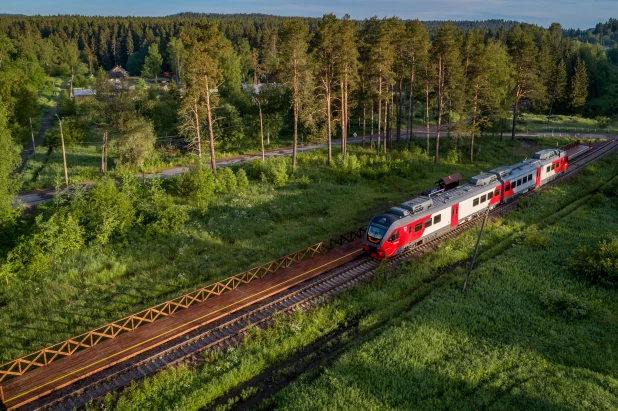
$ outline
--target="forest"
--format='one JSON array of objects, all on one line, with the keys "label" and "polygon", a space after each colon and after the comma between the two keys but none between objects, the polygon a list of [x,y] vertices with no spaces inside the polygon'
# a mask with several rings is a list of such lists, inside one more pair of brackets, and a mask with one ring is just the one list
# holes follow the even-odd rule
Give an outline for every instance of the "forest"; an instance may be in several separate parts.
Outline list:
[{"label": "forest", "polygon": [[[280,138],[296,145],[300,136],[303,141],[330,141],[334,136],[342,140],[344,157],[347,138],[350,134],[375,137],[378,150],[383,150],[406,131],[415,127],[438,127],[433,152],[437,154],[441,133],[457,133],[470,139],[470,162],[473,158],[474,137],[483,132],[502,132],[510,128],[514,138],[520,110],[549,116],[567,114],[597,119],[606,124],[618,108],[618,72],[609,53],[599,44],[583,43],[555,22],[547,29],[529,24],[498,20],[482,22],[425,22],[375,17],[361,22],[326,14],[323,18],[288,18],[264,15],[215,15],[187,13],[162,18],[58,16],[0,16],[0,98],[13,142],[25,144],[40,116],[42,95],[49,95],[48,106],[57,99],[59,114],[65,119],[69,145],[106,146],[109,140],[118,163],[139,167],[156,157],[152,148],[163,136],[183,136],[200,158],[207,151],[212,162],[218,152],[238,152],[249,149],[264,149],[263,139]],[[75,86],[96,89],[97,97],[80,103],[68,96]],[[129,80],[113,86],[108,80],[110,70],[116,66],[128,69]],[[58,126],[45,141],[51,151],[58,146]],[[57,90],[53,79],[66,79],[61,90]],[[174,81],[162,86],[161,76],[173,76]],[[613,18],[606,25],[609,32],[615,25]]]}]

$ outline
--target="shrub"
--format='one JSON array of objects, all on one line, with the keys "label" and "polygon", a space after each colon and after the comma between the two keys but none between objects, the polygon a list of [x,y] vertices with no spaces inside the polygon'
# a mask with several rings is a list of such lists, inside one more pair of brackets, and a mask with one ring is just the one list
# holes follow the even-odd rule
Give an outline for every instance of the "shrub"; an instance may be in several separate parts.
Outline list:
[{"label": "shrub", "polygon": [[444,162],[447,164],[458,164],[462,162],[462,153],[458,150],[454,148],[450,150],[449,150],[447,154],[446,160]]},{"label": "shrub", "polygon": [[122,132],[122,136],[114,142],[114,147],[116,148],[119,164],[122,164],[133,167],[142,167],[146,161],[155,155],[154,145],[155,141],[154,129],[152,123],[142,118],[129,120],[124,126]]},{"label": "shrub", "polygon": [[237,186],[237,182],[236,177],[233,172],[229,167],[225,167],[219,169],[216,179],[215,186],[215,191],[219,193],[231,192],[235,190]]},{"label": "shrub", "polygon": [[84,201],[78,201],[72,204],[73,209],[81,214],[83,223],[92,239],[101,244],[106,244],[115,235],[119,237],[123,237],[133,225],[135,218],[135,211],[131,198],[131,193],[120,190],[111,178],[105,178],[93,184],[91,189],[85,197]]},{"label": "shrub", "polygon": [[184,206],[175,205],[171,196],[166,193],[161,186],[161,181],[158,179],[151,179],[141,185],[141,194],[138,199],[136,207],[139,213],[138,221],[145,226],[146,238],[156,238],[167,237],[180,228],[188,219],[188,214]]},{"label": "shrub", "polygon": [[303,188],[305,189],[309,187],[311,180],[305,175],[303,175],[299,180],[299,185]]},{"label": "shrub", "polygon": [[247,175],[244,169],[242,168],[241,168],[237,171],[236,176],[236,180],[238,188],[242,191],[246,189],[248,186],[248,180]]},{"label": "shrub", "polygon": [[34,277],[45,273],[60,257],[68,252],[79,249],[84,245],[84,229],[79,225],[79,221],[70,213],[60,210],[53,214],[46,220],[43,215],[37,216],[32,236],[21,236],[18,244],[7,256],[6,262],[0,269],[0,277],[20,276],[27,277]]},{"label": "shrub", "polygon": [[548,243],[548,240],[544,233],[535,228],[533,228],[526,233],[524,240],[524,244],[529,248],[534,250],[538,250],[545,249]]},{"label": "shrub", "polygon": [[574,254],[569,263],[569,270],[576,275],[582,275],[590,281],[597,283],[603,286],[613,288],[618,287],[618,237],[608,241],[603,241],[593,248],[586,246],[579,248]]},{"label": "shrub", "polygon": [[205,210],[212,198],[215,185],[214,176],[211,169],[205,166],[198,164],[198,165],[189,169],[189,171],[182,174],[179,179],[179,193],[191,202],[197,205],[200,209]]},{"label": "shrub", "polygon": [[284,157],[274,157],[262,161],[257,159],[252,162],[250,170],[253,177],[269,182],[279,187],[284,186],[287,182],[289,178],[288,171],[288,159]]},{"label": "shrub", "polygon": [[542,306],[550,312],[560,314],[567,318],[573,319],[582,318],[587,315],[587,310],[584,304],[575,297],[559,290],[552,289],[547,291],[541,295],[540,300]]}]

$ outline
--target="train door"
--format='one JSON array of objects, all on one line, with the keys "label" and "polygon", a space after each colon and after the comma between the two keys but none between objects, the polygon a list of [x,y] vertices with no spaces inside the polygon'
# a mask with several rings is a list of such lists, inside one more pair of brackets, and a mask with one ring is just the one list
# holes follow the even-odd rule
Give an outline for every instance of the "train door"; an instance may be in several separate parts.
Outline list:
[{"label": "train door", "polygon": [[541,179],[542,167],[538,167],[536,173],[536,187],[540,186],[541,182]]},{"label": "train door", "polygon": [[456,204],[452,206],[451,219],[451,227],[455,227],[458,225],[459,215],[459,204]]}]

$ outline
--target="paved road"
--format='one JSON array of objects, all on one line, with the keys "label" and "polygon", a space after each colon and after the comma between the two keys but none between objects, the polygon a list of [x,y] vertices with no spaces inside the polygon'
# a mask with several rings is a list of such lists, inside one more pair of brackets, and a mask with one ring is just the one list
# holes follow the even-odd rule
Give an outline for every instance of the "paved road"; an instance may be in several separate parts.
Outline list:
[{"label": "paved road", "polygon": [[[53,199],[55,192],[54,188],[41,189],[23,192],[19,193],[16,199],[16,205],[20,202],[27,207],[32,207],[47,201]],[[220,159],[216,161],[218,168],[251,161],[255,159],[261,159],[261,152],[259,152]],[[162,178],[167,178],[179,175],[188,169],[188,166],[178,166],[157,170],[155,172],[143,174],[145,178],[151,178],[156,176]],[[568,137],[591,138],[605,138],[618,139],[618,135],[600,134],[592,134],[562,133],[562,136]],[[276,149],[268,150],[264,153],[266,158],[281,156],[287,156],[292,155],[292,147],[287,147]],[[323,148],[327,148],[327,144],[316,144],[298,148],[299,153]],[[426,127],[419,127],[414,129],[414,133],[418,139],[426,139]],[[537,136],[550,137],[552,133],[517,133],[517,137]],[[348,143],[353,144],[358,144],[362,142],[362,137],[348,138]],[[340,146],[342,141],[333,139],[333,146]],[[86,187],[90,186],[93,182],[85,182],[81,184]],[[435,127],[434,125],[430,138],[435,137]],[[505,139],[510,138],[510,135],[505,135]],[[366,137],[367,143],[370,137]],[[558,136],[557,132],[554,136]]]}]

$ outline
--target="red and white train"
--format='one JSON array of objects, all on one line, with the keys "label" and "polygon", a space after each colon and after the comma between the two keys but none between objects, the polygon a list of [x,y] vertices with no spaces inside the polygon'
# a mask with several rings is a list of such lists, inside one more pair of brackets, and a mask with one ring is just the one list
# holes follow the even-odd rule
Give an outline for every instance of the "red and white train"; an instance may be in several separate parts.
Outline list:
[{"label": "red and white train", "polygon": [[418,197],[403,203],[398,207],[392,207],[387,213],[376,216],[370,222],[365,239],[364,249],[374,258],[383,260],[398,254],[407,248],[419,245],[440,235],[477,216],[501,203],[505,203],[526,192],[546,184],[568,169],[568,160],[566,151],[558,149],[548,149],[537,152],[532,158],[511,166],[503,166],[476,176],[472,177],[469,183],[455,188],[434,190],[426,196]]}]

